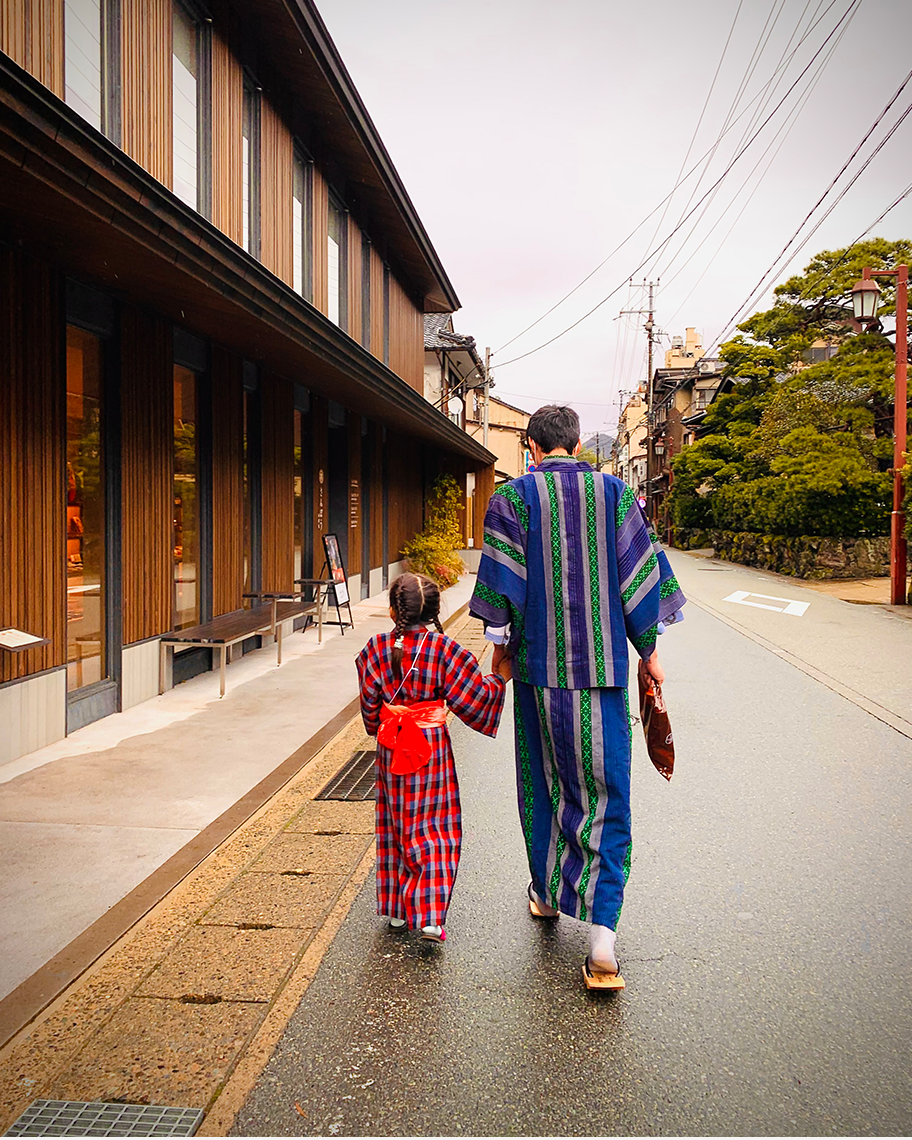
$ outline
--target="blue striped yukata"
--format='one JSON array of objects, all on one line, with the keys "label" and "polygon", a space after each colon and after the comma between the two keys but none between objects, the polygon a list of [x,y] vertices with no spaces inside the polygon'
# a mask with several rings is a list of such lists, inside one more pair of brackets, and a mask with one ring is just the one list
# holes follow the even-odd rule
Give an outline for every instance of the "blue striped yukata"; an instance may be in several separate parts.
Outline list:
[{"label": "blue striped yukata", "polygon": [[548,457],[536,471],[497,488],[487,508],[483,552],[469,612],[483,621],[490,640],[508,640],[513,663],[516,760],[519,812],[535,894],[564,914],[616,929],[631,858],[630,781],[630,719],[627,693],[629,640],[644,660],[652,655],[660,629],[677,621],[685,600],[666,557],[628,485],[571,457]]}]

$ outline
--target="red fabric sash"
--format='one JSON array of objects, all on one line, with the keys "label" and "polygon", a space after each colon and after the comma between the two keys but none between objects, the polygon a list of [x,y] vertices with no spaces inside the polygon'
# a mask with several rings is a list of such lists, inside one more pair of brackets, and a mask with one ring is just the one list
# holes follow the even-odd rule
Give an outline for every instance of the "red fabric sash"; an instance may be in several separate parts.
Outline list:
[{"label": "red fabric sash", "polygon": [[446,723],[447,711],[443,700],[418,702],[408,705],[383,703],[380,712],[381,723],[377,736],[378,743],[393,751],[391,773],[398,775],[414,774],[428,763],[434,749],[421,729],[441,726]]}]

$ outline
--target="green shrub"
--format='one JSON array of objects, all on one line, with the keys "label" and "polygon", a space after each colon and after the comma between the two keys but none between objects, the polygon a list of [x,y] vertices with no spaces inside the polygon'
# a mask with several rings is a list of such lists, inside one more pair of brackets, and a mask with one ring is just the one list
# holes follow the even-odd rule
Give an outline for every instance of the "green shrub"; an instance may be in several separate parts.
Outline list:
[{"label": "green shrub", "polygon": [[442,589],[454,585],[465,570],[465,566],[457,551],[463,545],[459,519],[463,498],[458,482],[451,476],[442,474],[433,485],[428,502],[428,516],[423,530],[404,546],[403,551],[410,571],[431,577]]}]

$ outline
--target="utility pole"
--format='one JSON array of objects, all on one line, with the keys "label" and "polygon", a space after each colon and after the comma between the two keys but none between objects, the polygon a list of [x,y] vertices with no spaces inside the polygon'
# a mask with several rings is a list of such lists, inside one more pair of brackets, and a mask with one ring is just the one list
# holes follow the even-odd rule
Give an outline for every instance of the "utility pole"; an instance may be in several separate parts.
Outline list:
[{"label": "utility pole", "polygon": [[654,474],[654,426],[653,354],[657,331],[654,320],[654,295],[658,282],[643,282],[644,286],[648,284],[648,305],[647,309],[622,311],[619,315],[646,315],[644,326],[647,336],[646,432],[646,482],[647,516],[653,523],[654,503],[654,495],[652,481]]},{"label": "utility pole", "polygon": [[491,350],[487,346],[485,356],[485,374],[484,395],[483,418],[483,447],[488,448],[489,424],[489,395],[491,383],[490,376],[490,360]]}]

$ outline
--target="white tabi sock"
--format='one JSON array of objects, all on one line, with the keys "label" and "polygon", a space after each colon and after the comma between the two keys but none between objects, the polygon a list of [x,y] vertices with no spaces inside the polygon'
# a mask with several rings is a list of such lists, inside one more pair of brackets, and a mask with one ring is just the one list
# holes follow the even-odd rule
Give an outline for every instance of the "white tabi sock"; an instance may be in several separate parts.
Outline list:
[{"label": "white tabi sock", "polygon": [[608,973],[618,973],[618,964],[615,952],[616,932],[609,927],[593,924],[590,928],[589,942],[590,946],[589,957],[590,965],[593,969]]},{"label": "white tabi sock", "polygon": [[399,918],[389,918],[389,925],[394,928],[400,928],[406,925],[406,920]]}]

